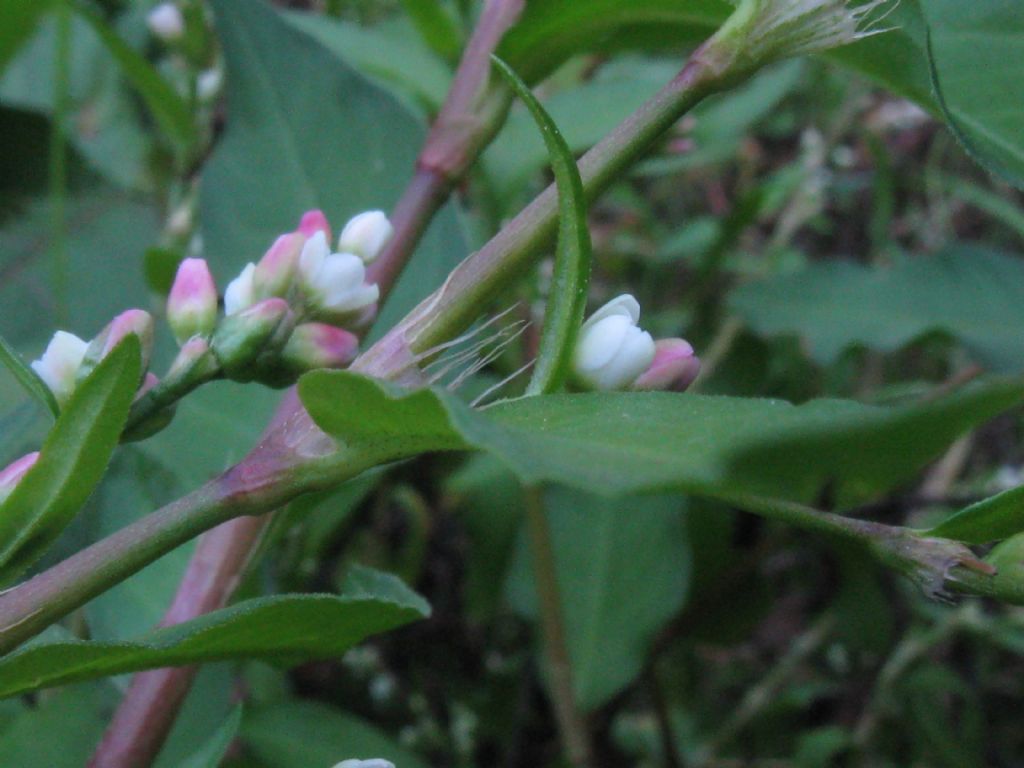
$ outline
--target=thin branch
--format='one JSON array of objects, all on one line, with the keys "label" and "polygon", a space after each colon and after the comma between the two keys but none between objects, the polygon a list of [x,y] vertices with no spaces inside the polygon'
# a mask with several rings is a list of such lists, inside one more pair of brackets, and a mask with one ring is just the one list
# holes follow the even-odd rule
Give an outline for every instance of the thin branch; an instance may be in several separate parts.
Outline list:
[{"label": "thin branch", "polygon": [[538,487],[525,488],[527,526],[530,538],[532,562],[540,609],[540,620],[549,669],[552,698],[559,729],[570,763],[576,768],[585,768],[592,763],[590,741],[586,722],[576,705],[571,661],[568,649],[556,563],[549,525],[544,508],[542,492]]}]

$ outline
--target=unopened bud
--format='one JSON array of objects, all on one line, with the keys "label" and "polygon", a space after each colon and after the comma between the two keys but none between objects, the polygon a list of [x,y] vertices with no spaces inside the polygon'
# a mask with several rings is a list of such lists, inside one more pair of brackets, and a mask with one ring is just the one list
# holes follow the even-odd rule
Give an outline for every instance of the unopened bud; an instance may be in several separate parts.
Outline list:
[{"label": "unopened bud", "polygon": [[30,365],[52,392],[59,405],[64,405],[70,397],[74,389],[78,374],[84,360],[89,344],[73,334],[58,330],[49,343],[42,357]]},{"label": "unopened bud", "polygon": [[0,505],[11,495],[22,478],[34,465],[39,457],[39,452],[32,452],[16,460],[0,471]]},{"label": "unopened bud", "polygon": [[225,291],[224,302],[226,316],[232,316],[252,306],[256,301],[254,284],[255,264],[249,263],[236,278],[229,283]]},{"label": "unopened bud", "polygon": [[216,325],[218,308],[218,295],[212,275],[205,260],[196,258],[189,258],[181,261],[167,301],[167,318],[175,338],[180,345],[195,335],[206,336],[212,333]]},{"label": "unopened bud", "polygon": [[182,13],[176,4],[172,2],[163,2],[152,9],[147,16],[147,25],[154,36],[166,42],[172,42],[181,39],[185,32],[185,23]]},{"label": "unopened bud", "polygon": [[602,391],[618,390],[629,387],[653,362],[655,355],[655,344],[649,333],[641,330],[637,325],[639,318],[639,304],[632,295],[625,294],[610,301],[594,313],[581,327],[573,358],[573,371],[578,382],[586,388]]},{"label": "unopened bud", "polygon": [[144,396],[159,384],[160,380],[156,375],[151,372],[147,372],[143,378],[142,383],[136,393],[133,402],[137,401]]},{"label": "unopened bud", "polygon": [[171,365],[166,377],[173,380],[205,380],[214,376],[219,369],[219,365],[208,341],[204,337],[194,336],[183,345]]},{"label": "unopened bud", "polygon": [[201,71],[196,80],[196,95],[200,102],[211,102],[219,93],[223,83],[223,71],[219,68],[215,67]]},{"label": "unopened bud", "polygon": [[318,209],[313,209],[303,214],[300,220],[298,231],[307,238],[311,238],[316,232],[322,232],[327,242],[331,241],[331,229],[328,220],[322,211]]},{"label": "unopened bud", "polygon": [[395,768],[394,764],[387,760],[378,758],[364,760],[358,759],[351,759],[345,760],[335,765],[334,768]]},{"label": "unopened bud", "polygon": [[253,287],[255,297],[259,299],[274,297],[286,298],[292,286],[298,267],[299,258],[306,239],[302,232],[292,232],[278,237],[254,268]]},{"label": "unopened bud", "polygon": [[358,338],[346,330],[322,323],[306,323],[296,327],[281,353],[281,362],[294,373],[300,373],[319,368],[342,368],[353,360],[358,350]]},{"label": "unopened bud", "polygon": [[294,317],[287,302],[279,298],[268,298],[245,310],[225,318],[215,332],[212,342],[213,351],[221,366],[230,378],[240,381],[248,381],[253,379],[261,359],[275,356],[284,346],[294,327]]},{"label": "unopened bud", "polygon": [[632,390],[667,390],[679,392],[685,391],[695,380],[700,371],[700,360],[694,353],[692,345],[680,338],[656,340],[654,358],[648,369],[633,382]]},{"label": "unopened bud", "polygon": [[150,313],[140,309],[130,309],[118,315],[89,343],[83,363],[78,372],[78,378],[83,379],[128,335],[135,335],[139,342],[141,361],[141,369],[144,373],[148,366],[153,345],[154,333],[154,324]]},{"label": "unopened bud", "polygon": [[349,220],[343,229],[338,242],[338,251],[344,253],[352,253],[360,257],[364,263],[369,263],[376,258],[392,236],[393,228],[384,212],[376,210],[361,213]]}]

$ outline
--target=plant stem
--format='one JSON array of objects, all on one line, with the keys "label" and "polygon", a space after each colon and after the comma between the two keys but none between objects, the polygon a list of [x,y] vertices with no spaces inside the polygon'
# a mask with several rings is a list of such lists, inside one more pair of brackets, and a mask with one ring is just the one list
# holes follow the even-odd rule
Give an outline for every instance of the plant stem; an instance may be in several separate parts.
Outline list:
[{"label": "plant stem", "polygon": [[549,525],[544,508],[542,491],[538,486],[525,488],[526,517],[531,546],[531,555],[540,611],[540,620],[549,669],[552,698],[559,729],[570,763],[577,768],[584,768],[591,764],[591,749],[585,721],[576,705],[571,662],[567,644],[556,564]]},{"label": "plant stem", "polygon": [[[198,665],[144,671],[135,675],[89,764],[90,768],[124,768],[149,766],[156,758],[167,737],[198,670]],[[161,626],[174,625],[225,606],[237,586],[245,568],[238,565],[247,562],[255,550],[269,519],[268,514],[257,517],[240,517],[222,524],[202,536],[190,561],[171,606],[161,622]]]},{"label": "plant stem", "polygon": [[388,293],[433,217],[447,200],[451,191],[501,127],[511,99],[510,91],[500,83],[490,86],[490,57],[507,30],[517,21],[523,10],[524,0],[490,0],[484,8],[464,53],[445,101],[418,157],[416,171],[392,213],[393,236],[381,254],[367,269],[367,281],[378,284],[383,295]]},{"label": "plant stem", "polygon": [[[550,242],[557,228],[557,190],[553,184],[548,188],[482,248],[457,267],[443,286],[426,300],[373,347],[357,360],[352,368],[377,376],[399,375],[415,355],[426,351],[459,333],[477,317],[486,303],[528,267],[539,250]],[[582,158],[579,168],[588,201],[592,201],[648,149],[657,138],[693,106],[710,93],[733,84],[737,78],[723,75],[701,47],[691,58],[679,75]]]},{"label": "plant stem", "polygon": [[55,10],[55,21],[56,25],[53,106],[49,151],[49,176],[51,220],[51,275],[57,324],[64,325],[68,320],[68,295],[69,265],[67,243],[66,203],[67,197],[67,123],[69,107],[71,52],[71,9],[68,0],[59,0]]}]

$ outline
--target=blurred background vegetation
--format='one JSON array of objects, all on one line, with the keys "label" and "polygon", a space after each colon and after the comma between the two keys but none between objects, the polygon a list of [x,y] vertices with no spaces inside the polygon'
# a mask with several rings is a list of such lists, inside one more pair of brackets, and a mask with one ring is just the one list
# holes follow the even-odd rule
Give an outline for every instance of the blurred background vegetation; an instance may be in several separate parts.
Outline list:
[{"label": "blurred background vegetation", "polygon": [[[929,3],[904,1],[889,20],[909,42],[890,72],[877,58],[895,54],[883,36],[830,58],[780,62],[736,90],[704,104],[590,210],[596,257],[593,305],[628,289],[639,298],[654,336],[685,335],[705,362],[700,392],[803,400],[830,395],[891,404],[970,379],[981,371],[1018,374],[1024,366],[1024,197],[971,159],[945,123],[930,84],[922,30]],[[57,2],[33,19],[26,40],[0,58],[0,333],[31,359],[59,326],[88,337],[126,305],[159,312],[174,266],[187,254],[203,254],[222,285],[310,207],[322,207],[334,219],[393,203],[409,176],[479,3],[442,4],[447,26],[422,16],[423,2],[244,3],[215,37],[209,10],[188,0],[186,37],[168,44],[146,30],[150,2],[105,2],[87,6],[91,19]],[[588,713],[601,765],[1013,766],[1024,753],[1019,713],[1024,690],[1024,611],[972,601],[936,603],[856,551],[713,504],[672,496],[608,500],[554,487],[549,503],[579,705]],[[368,642],[340,659],[282,669],[256,662],[205,667],[158,765],[174,766],[232,739],[224,765],[307,768],[362,754],[389,757],[400,766],[556,766],[560,749],[537,652],[536,608],[515,480],[492,458],[427,457],[292,504],[247,579],[243,594],[339,590],[353,563],[395,572],[431,602],[432,618]],[[172,427],[149,442],[121,449],[103,486],[49,559],[54,561],[198,485],[249,449],[279,395],[221,382],[184,401]],[[576,151],[589,147],[676,73],[685,53],[723,9],[707,1],[690,23],[645,36],[635,29],[572,56],[539,85],[538,94]],[[515,106],[504,129],[436,222],[376,327],[379,334],[547,183],[547,155],[525,110]],[[925,525],[976,499],[1022,483],[1021,416],[1014,412],[961,439],[925,475],[855,513],[890,524]],[[0,765],[49,768],[84,765],[127,681],[117,677],[0,702]],[[186,546],[91,603],[67,624],[71,632],[99,640],[137,636],[160,620],[190,552]],[[38,445],[49,424],[9,376],[0,376],[0,466]],[[519,367],[515,349],[471,385],[480,388]],[[111,33],[180,97],[172,104],[134,60],[108,39]],[[1022,156],[1020,134],[1006,156],[980,150],[1001,171]],[[979,120],[974,99],[953,96],[946,109]],[[1024,51],[1024,19],[1005,34]],[[20,14],[16,0],[0,0],[0,14]]]}]

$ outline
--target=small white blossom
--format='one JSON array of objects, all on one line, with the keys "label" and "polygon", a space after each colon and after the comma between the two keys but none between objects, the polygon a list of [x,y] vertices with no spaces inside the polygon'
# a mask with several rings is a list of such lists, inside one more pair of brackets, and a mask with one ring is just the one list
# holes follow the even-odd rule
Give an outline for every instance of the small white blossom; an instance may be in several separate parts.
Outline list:
[{"label": "small white blossom", "polygon": [[62,405],[69,399],[74,389],[77,375],[89,346],[87,342],[70,333],[63,331],[57,331],[51,340],[41,358],[33,362],[31,366],[53,393],[58,403]]},{"label": "small white blossom", "polygon": [[375,259],[393,235],[393,228],[384,212],[379,210],[372,210],[358,214],[347,222],[339,237],[338,250],[344,253],[352,253],[360,257],[364,263],[369,263]]},{"label": "small white blossom", "polygon": [[253,305],[256,300],[254,288],[254,279],[255,267],[254,263],[248,263],[238,277],[231,281],[226,288],[224,297],[225,315],[231,316]]},{"label": "small white blossom", "polygon": [[221,69],[215,67],[201,71],[196,80],[196,91],[198,99],[202,102],[208,102],[214,99],[220,91],[223,83],[223,74]]},{"label": "small white blossom", "polygon": [[379,758],[374,758],[365,760],[357,759],[348,759],[336,764],[333,768],[396,768],[392,762]]},{"label": "small white blossom", "polygon": [[359,257],[350,253],[331,253],[324,233],[318,230],[304,244],[299,261],[300,280],[308,298],[315,309],[337,314],[353,313],[373,303],[379,298],[379,287],[365,282],[365,266]]},{"label": "small white blossom", "polygon": [[588,388],[603,391],[623,389],[631,385],[651,364],[655,356],[655,343],[650,334],[638,328],[640,306],[632,295],[625,294],[610,301],[594,313],[582,326],[573,356],[573,369],[577,380]]},{"label": "small white blossom", "polygon": [[183,16],[177,5],[172,2],[163,2],[152,9],[147,16],[147,24],[153,35],[160,39],[168,42],[178,40],[185,34],[185,24]]}]

